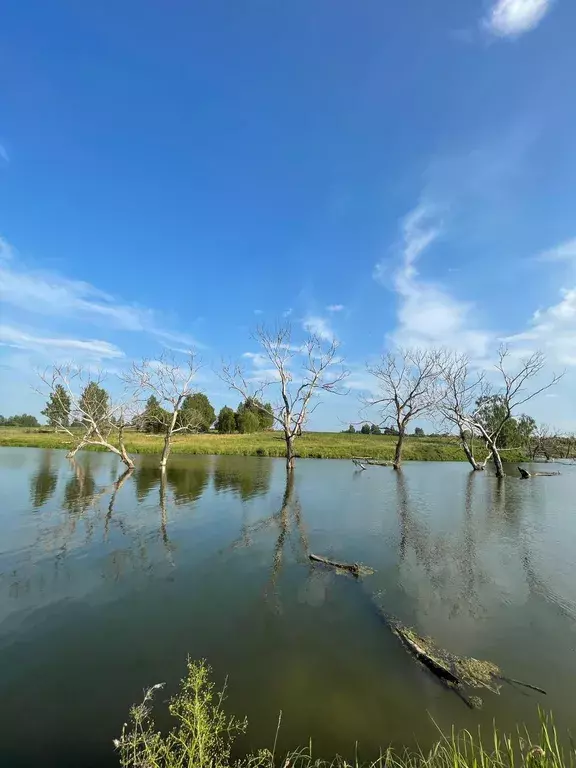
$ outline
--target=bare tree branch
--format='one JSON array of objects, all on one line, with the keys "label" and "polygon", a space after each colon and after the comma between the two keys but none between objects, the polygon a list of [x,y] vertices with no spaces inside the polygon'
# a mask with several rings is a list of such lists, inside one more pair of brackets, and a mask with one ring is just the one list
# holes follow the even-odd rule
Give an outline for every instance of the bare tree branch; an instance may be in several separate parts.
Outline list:
[{"label": "bare tree branch", "polygon": [[124,381],[136,390],[140,398],[152,394],[156,397],[161,407],[166,407],[167,415],[165,419],[159,415],[151,418],[157,418],[163,429],[164,443],[160,464],[161,469],[165,469],[171,449],[173,435],[181,431],[191,430],[197,419],[197,415],[183,412],[182,407],[186,398],[194,393],[193,382],[200,365],[194,352],[190,350],[184,364],[178,363],[174,357],[166,354],[157,360],[144,359],[139,363],[134,363],[129,373],[124,376]]},{"label": "bare tree branch", "polygon": [[[259,344],[262,350],[262,356],[270,365],[270,371],[260,376],[249,377],[239,364],[223,365],[221,377],[229,387],[244,398],[260,402],[271,388],[276,393],[276,402],[268,408],[262,405],[256,406],[264,413],[268,414],[283,432],[286,443],[287,470],[291,471],[294,466],[294,441],[301,433],[310,415],[317,405],[313,400],[323,392],[342,394],[341,385],[349,373],[342,367],[334,371],[339,361],[337,357],[338,344],[335,340],[326,346],[317,335],[310,334],[301,346],[295,346],[291,343],[292,331],[290,324],[284,324],[271,331],[263,326],[258,327],[253,337]],[[298,368],[297,374],[293,369]]]},{"label": "bare tree branch", "polygon": [[440,385],[440,376],[441,364],[444,353],[440,350],[404,349],[400,348],[381,357],[377,364],[367,366],[367,371],[376,378],[380,392],[379,396],[363,400],[365,407],[377,407],[381,416],[381,426],[392,422],[396,428],[398,436],[393,465],[397,470],[401,464],[403,443],[408,425],[415,417],[429,416],[442,398],[442,389]]},{"label": "bare tree branch", "polygon": [[[95,445],[103,447],[119,456],[130,470],[135,466],[126,451],[123,438],[125,425],[129,422],[135,411],[135,402],[133,398],[125,398],[115,402],[111,400],[108,394],[104,397],[99,396],[106,375],[102,372],[93,373],[73,364],[56,365],[38,374],[42,384],[36,391],[43,395],[50,394],[60,403],[59,393],[64,390],[70,401],[72,423],[76,425],[75,429],[62,419],[57,419],[57,427],[68,434],[75,444],[68,454],[68,458],[73,458],[77,451],[88,445]],[[118,447],[110,441],[116,432]]]}]

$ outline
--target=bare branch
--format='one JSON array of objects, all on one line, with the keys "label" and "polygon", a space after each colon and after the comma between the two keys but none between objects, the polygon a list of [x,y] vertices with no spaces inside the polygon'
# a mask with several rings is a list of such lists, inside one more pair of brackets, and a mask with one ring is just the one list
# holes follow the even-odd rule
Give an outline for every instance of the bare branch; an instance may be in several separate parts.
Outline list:
[{"label": "bare branch", "polygon": [[349,374],[342,366],[336,371],[338,344],[335,340],[326,346],[318,336],[310,334],[302,345],[296,346],[292,344],[292,329],[290,324],[282,324],[272,331],[260,325],[253,336],[262,350],[261,356],[270,366],[270,372],[259,375],[257,370],[250,378],[239,364],[224,364],[221,377],[226,384],[245,399],[259,402],[265,398],[270,389],[277,396],[276,402],[268,408],[260,404],[257,408],[272,417],[274,423],[283,431],[287,447],[287,469],[291,470],[294,465],[294,439],[301,434],[309,416],[316,406],[312,401],[323,392],[342,394],[340,386]]},{"label": "bare branch", "polygon": [[441,385],[440,372],[445,354],[442,350],[400,349],[381,356],[378,363],[367,366],[367,371],[376,378],[380,394],[376,397],[364,399],[365,407],[375,407],[380,411],[381,425],[392,422],[396,427],[398,434],[394,463],[395,468],[400,467],[403,443],[408,425],[413,418],[431,415],[444,395]]},{"label": "bare branch", "polygon": [[[71,425],[63,420],[56,418],[56,426],[68,434],[75,443],[67,457],[72,458],[78,450],[88,445],[99,445],[118,455],[129,469],[135,466],[126,451],[123,440],[123,431],[128,418],[135,412],[134,400],[126,397],[114,402],[102,387],[106,375],[102,372],[93,373],[71,364],[57,365],[38,374],[41,382],[40,386],[36,391],[43,395],[49,394],[61,403],[59,396],[60,388],[65,392],[70,402]],[[117,446],[110,441],[115,432],[117,436]]]},{"label": "bare branch", "polygon": [[198,428],[198,415],[182,411],[186,398],[194,394],[193,381],[201,365],[192,349],[183,364],[176,361],[175,357],[166,354],[157,360],[144,359],[141,363],[133,363],[130,372],[123,377],[126,384],[136,390],[141,401],[153,394],[164,411],[161,413],[149,414],[150,419],[161,425],[164,433],[164,444],[160,464],[161,468],[165,468],[171,448],[172,436],[181,431],[191,431]]}]

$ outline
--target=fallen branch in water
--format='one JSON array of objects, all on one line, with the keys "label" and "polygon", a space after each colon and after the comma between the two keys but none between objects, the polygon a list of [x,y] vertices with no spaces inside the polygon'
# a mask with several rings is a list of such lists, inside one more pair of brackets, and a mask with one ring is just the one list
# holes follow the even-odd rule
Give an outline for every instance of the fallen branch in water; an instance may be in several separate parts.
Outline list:
[{"label": "fallen branch in water", "polygon": [[362,577],[374,574],[374,569],[361,563],[342,563],[330,560],[321,556],[309,554],[309,558],[310,560],[332,568],[350,573],[356,577]]},{"label": "fallen branch in water", "polygon": [[517,467],[520,473],[522,479],[528,479],[532,477],[541,476],[558,476],[562,473],[558,472],[538,472],[530,473],[525,469],[521,467]]},{"label": "fallen branch in water", "polygon": [[501,670],[492,662],[458,656],[436,647],[432,640],[420,636],[412,629],[403,625],[397,620],[386,615],[383,611],[378,610],[392,631],[415,658],[439,679],[444,685],[455,693],[471,708],[478,708],[482,706],[482,700],[475,696],[468,696],[464,687],[485,688],[496,694],[500,693],[500,682],[518,685],[546,694],[542,688],[503,675]]},{"label": "fallen branch in water", "polygon": [[324,565],[336,568],[336,569],[348,571],[356,576],[358,576],[360,572],[360,567],[358,563],[349,564],[332,561],[320,556],[313,554],[309,554],[309,558],[311,561],[318,562]]},{"label": "fallen branch in water", "polygon": [[354,465],[359,467],[361,471],[362,470],[366,470],[367,468],[360,460],[354,459],[352,460]]}]

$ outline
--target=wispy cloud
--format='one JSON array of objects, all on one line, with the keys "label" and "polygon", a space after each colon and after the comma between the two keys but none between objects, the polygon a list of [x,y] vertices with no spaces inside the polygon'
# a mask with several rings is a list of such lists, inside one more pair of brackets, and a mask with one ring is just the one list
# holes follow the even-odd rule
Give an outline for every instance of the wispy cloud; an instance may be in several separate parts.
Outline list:
[{"label": "wispy cloud", "polygon": [[261,309],[254,309],[253,312],[256,315],[261,315],[263,314],[263,310]]},{"label": "wispy cloud", "polygon": [[105,324],[114,329],[149,333],[167,341],[187,346],[200,346],[188,335],[165,330],[158,313],[153,310],[133,304],[128,304],[86,282],[68,279],[60,274],[27,268],[11,245],[4,240],[0,240],[0,292],[4,306],[10,305],[31,314],[59,317],[67,317],[96,324],[100,327]]},{"label": "wispy cloud", "polygon": [[331,304],[326,307],[326,310],[331,313],[335,313],[343,311],[345,307],[341,304]]},{"label": "wispy cloud", "polygon": [[72,354],[79,353],[82,357],[96,360],[119,358],[125,357],[123,351],[115,345],[101,340],[86,340],[67,338],[39,336],[8,325],[0,325],[0,344],[11,347],[45,353],[49,356],[57,352]]},{"label": "wispy cloud", "polygon": [[511,344],[521,344],[527,347],[527,352],[537,349],[544,351],[551,360],[560,364],[570,366],[576,366],[576,288],[561,290],[561,301],[545,309],[536,311],[533,316],[529,327],[527,331],[508,337],[505,341]]},{"label": "wispy cloud", "polygon": [[[438,239],[443,229],[437,208],[427,202],[422,202],[403,219],[402,226],[401,262],[395,273],[393,286],[399,298],[398,325],[390,337],[394,343],[405,346],[448,346],[456,350],[468,353],[475,358],[484,358],[488,349],[491,334],[474,328],[470,321],[474,308],[473,304],[454,298],[444,286],[422,279],[417,268],[417,260]],[[383,281],[381,265],[377,265],[374,275],[377,280]]]},{"label": "wispy cloud", "polygon": [[319,316],[309,315],[303,319],[302,326],[306,331],[317,336],[319,339],[327,341],[333,341],[335,338],[335,334],[328,321],[328,320]]},{"label": "wispy cloud", "polygon": [[497,0],[492,7],[483,22],[483,26],[492,34],[500,37],[513,38],[523,34],[535,28],[542,20],[552,6],[552,0]]},{"label": "wispy cloud", "polygon": [[10,159],[7,151],[5,147],[1,142],[0,144],[0,159],[6,163],[10,163]]},{"label": "wispy cloud", "polygon": [[283,312],[283,317],[287,318],[291,316],[293,311],[293,309],[291,308],[289,308]]},{"label": "wispy cloud", "polygon": [[576,261],[576,238],[564,242],[542,253],[538,256],[538,260],[543,261]]}]

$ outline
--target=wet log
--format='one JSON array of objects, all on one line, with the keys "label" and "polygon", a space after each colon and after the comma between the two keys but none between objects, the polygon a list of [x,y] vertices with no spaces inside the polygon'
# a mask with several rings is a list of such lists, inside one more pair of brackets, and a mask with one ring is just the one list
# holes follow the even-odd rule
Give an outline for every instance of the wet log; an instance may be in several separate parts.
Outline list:
[{"label": "wet log", "polygon": [[360,572],[360,568],[359,564],[355,563],[352,564],[342,563],[336,561],[332,561],[326,558],[314,554],[310,554],[308,558],[312,561],[320,563],[324,565],[338,569],[347,571],[351,573],[356,576],[358,576]]},{"label": "wet log", "polygon": [[521,477],[521,479],[528,479],[532,477],[543,476],[549,477],[554,476],[559,476],[561,472],[538,472],[530,473],[522,467],[518,467]]},{"label": "wet log", "polygon": [[354,465],[360,468],[360,470],[365,470],[368,468],[358,459],[352,459]]}]

